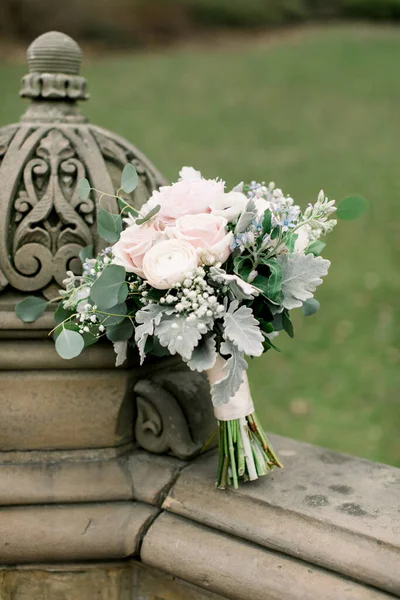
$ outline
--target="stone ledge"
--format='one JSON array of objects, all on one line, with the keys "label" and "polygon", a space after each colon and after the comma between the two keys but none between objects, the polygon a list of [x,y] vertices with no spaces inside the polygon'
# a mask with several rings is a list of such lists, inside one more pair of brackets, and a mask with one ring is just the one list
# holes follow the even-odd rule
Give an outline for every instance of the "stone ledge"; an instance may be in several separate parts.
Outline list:
[{"label": "stone ledge", "polygon": [[143,533],[159,512],[157,508],[137,502],[116,502],[97,504],[32,506],[0,508],[0,560],[2,564],[90,560],[113,560],[137,555]]},{"label": "stone ledge", "polygon": [[97,459],[94,455],[91,460],[77,461],[49,458],[48,453],[35,454],[35,462],[11,463],[0,464],[0,505],[18,506],[40,504],[81,503],[135,500],[160,507],[169,487],[175,480],[181,470],[186,463],[171,457],[152,455],[142,451],[131,453],[105,460]]},{"label": "stone ledge", "polygon": [[253,483],[247,483],[238,490],[219,491],[214,488],[217,456],[213,454],[201,457],[184,469],[163,504],[163,509],[234,536],[306,561],[394,594],[400,595],[400,469],[363,460],[276,436],[271,436],[275,446],[286,467]]},{"label": "stone ledge", "polygon": [[390,598],[386,593],[370,588],[314,566],[266,549],[170,514],[162,513],[151,526],[143,541],[140,559],[147,565],[161,570],[232,600],[301,600],[382,600]]}]

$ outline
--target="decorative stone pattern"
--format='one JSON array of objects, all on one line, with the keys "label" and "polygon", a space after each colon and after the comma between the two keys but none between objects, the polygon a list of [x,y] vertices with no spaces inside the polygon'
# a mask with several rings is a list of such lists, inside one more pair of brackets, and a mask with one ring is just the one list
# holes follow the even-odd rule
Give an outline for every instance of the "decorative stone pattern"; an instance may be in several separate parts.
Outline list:
[{"label": "decorative stone pattern", "polygon": [[[68,269],[78,273],[81,266],[77,256],[83,247],[93,245],[96,252],[106,244],[98,237],[96,223],[98,204],[91,199],[81,200],[76,192],[79,178],[86,177],[93,187],[107,194],[114,194],[120,183],[120,177],[124,165],[130,162],[135,165],[139,175],[139,184],[134,192],[125,199],[137,207],[141,206],[165,180],[144,155],[125,140],[106,130],[87,124],[75,101],[87,98],[86,81],[79,73],[82,53],[77,43],[66,35],[58,32],[49,32],[36,39],[28,49],[29,74],[23,78],[21,95],[33,99],[19,125],[11,125],[0,129],[0,214],[4,216],[0,221],[0,289],[9,284],[15,289],[24,292],[42,291],[48,297],[54,296],[61,285]],[[104,195],[101,205],[111,212],[119,212],[116,200]]]}]

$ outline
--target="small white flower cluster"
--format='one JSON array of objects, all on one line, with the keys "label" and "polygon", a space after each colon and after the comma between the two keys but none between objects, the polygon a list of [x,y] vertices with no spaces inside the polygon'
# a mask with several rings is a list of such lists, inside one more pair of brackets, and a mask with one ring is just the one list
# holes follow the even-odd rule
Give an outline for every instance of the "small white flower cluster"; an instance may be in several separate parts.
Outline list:
[{"label": "small white flower cluster", "polygon": [[207,274],[204,268],[198,267],[192,272],[187,272],[184,281],[180,284],[176,284],[165,296],[160,299],[160,304],[174,306],[176,313],[181,314],[186,314],[189,321],[204,317],[216,317],[225,311],[224,306],[218,300],[215,287],[210,286],[207,280]]},{"label": "small white flower cluster", "polygon": [[[97,306],[85,303],[79,313],[77,320],[79,327],[79,333],[91,333],[97,337],[105,331],[105,326],[101,323],[98,315],[96,314]],[[99,333],[93,331],[93,325],[95,325]]]}]

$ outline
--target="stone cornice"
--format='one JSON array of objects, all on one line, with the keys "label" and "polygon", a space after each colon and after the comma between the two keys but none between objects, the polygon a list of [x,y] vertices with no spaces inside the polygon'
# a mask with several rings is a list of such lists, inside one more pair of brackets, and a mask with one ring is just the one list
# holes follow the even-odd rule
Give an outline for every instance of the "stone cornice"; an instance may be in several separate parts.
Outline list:
[{"label": "stone cornice", "polygon": [[[157,456],[142,452],[89,463],[63,461],[47,465],[0,464],[0,495],[3,504],[14,504],[13,509],[5,506],[0,512],[1,563],[17,562],[64,560],[125,558],[135,555],[146,564],[228,598],[243,600],[292,599],[333,599],[375,600],[400,596],[400,577],[398,567],[400,555],[400,520],[398,508],[400,469],[373,463],[276,436],[271,437],[285,464],[285,469],[234,491],[222,492],[214,489],[216,454],[211,452],[189,463],[169,457]],[[90,526],[85,534],[83,525],[90,521]],[[107,522],[110,534],[104,528]]]}]

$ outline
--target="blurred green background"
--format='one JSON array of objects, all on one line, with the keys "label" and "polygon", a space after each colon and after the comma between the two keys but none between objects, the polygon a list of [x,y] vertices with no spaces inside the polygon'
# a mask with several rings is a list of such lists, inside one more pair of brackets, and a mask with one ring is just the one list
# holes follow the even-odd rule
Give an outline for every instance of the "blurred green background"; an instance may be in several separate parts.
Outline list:
[{"label": "blurred green background", "polygon": [[[311,318],[295,314],[295,340],[290,340],[282,333],[276,341],[282,353],[272,351],[250,363],[250,378],[254,398],[267,430],[372,459],[400,466],[400,223],[399,120],[400,80],[398,69],[400,57],[400,32],[394,25],[338,24],[280,30],[279,36],[251,32],[246,21],[237,37],[192,45],[184,44],[167,49],[163,45],[141,52],[103,53],[85,61],[83,72],[88,79],[92,98],[83,108],[90,120],[122,134],[145,152],[168,178],[176,179],[181,165],[193,165],[208,177],[222,177],[230,187],[241,180],[273,180],[301,204],[315,201],[320,188],[337,200],[355,192],[370,200],[370,212],[356,222],[342,222],[329,237],[324,256],[332,261],[330,273],[317,293],[322,310]],[[15,97],[25,65],[4,60],[0,65],[1,89],[0,124],[18,120],[24,105]],[[392,19],[400,16],[400,1],[379,2],[350,0],[330,5],[345,7],[349,15],[359,7],[386,6]],[[319,6],[320,2],[218,2],[219,6],[244,8],[267,6]],[[149,3],[162,8],[167,9],[167,2]],[[51,27],[47,22],[35,35]]]}]

